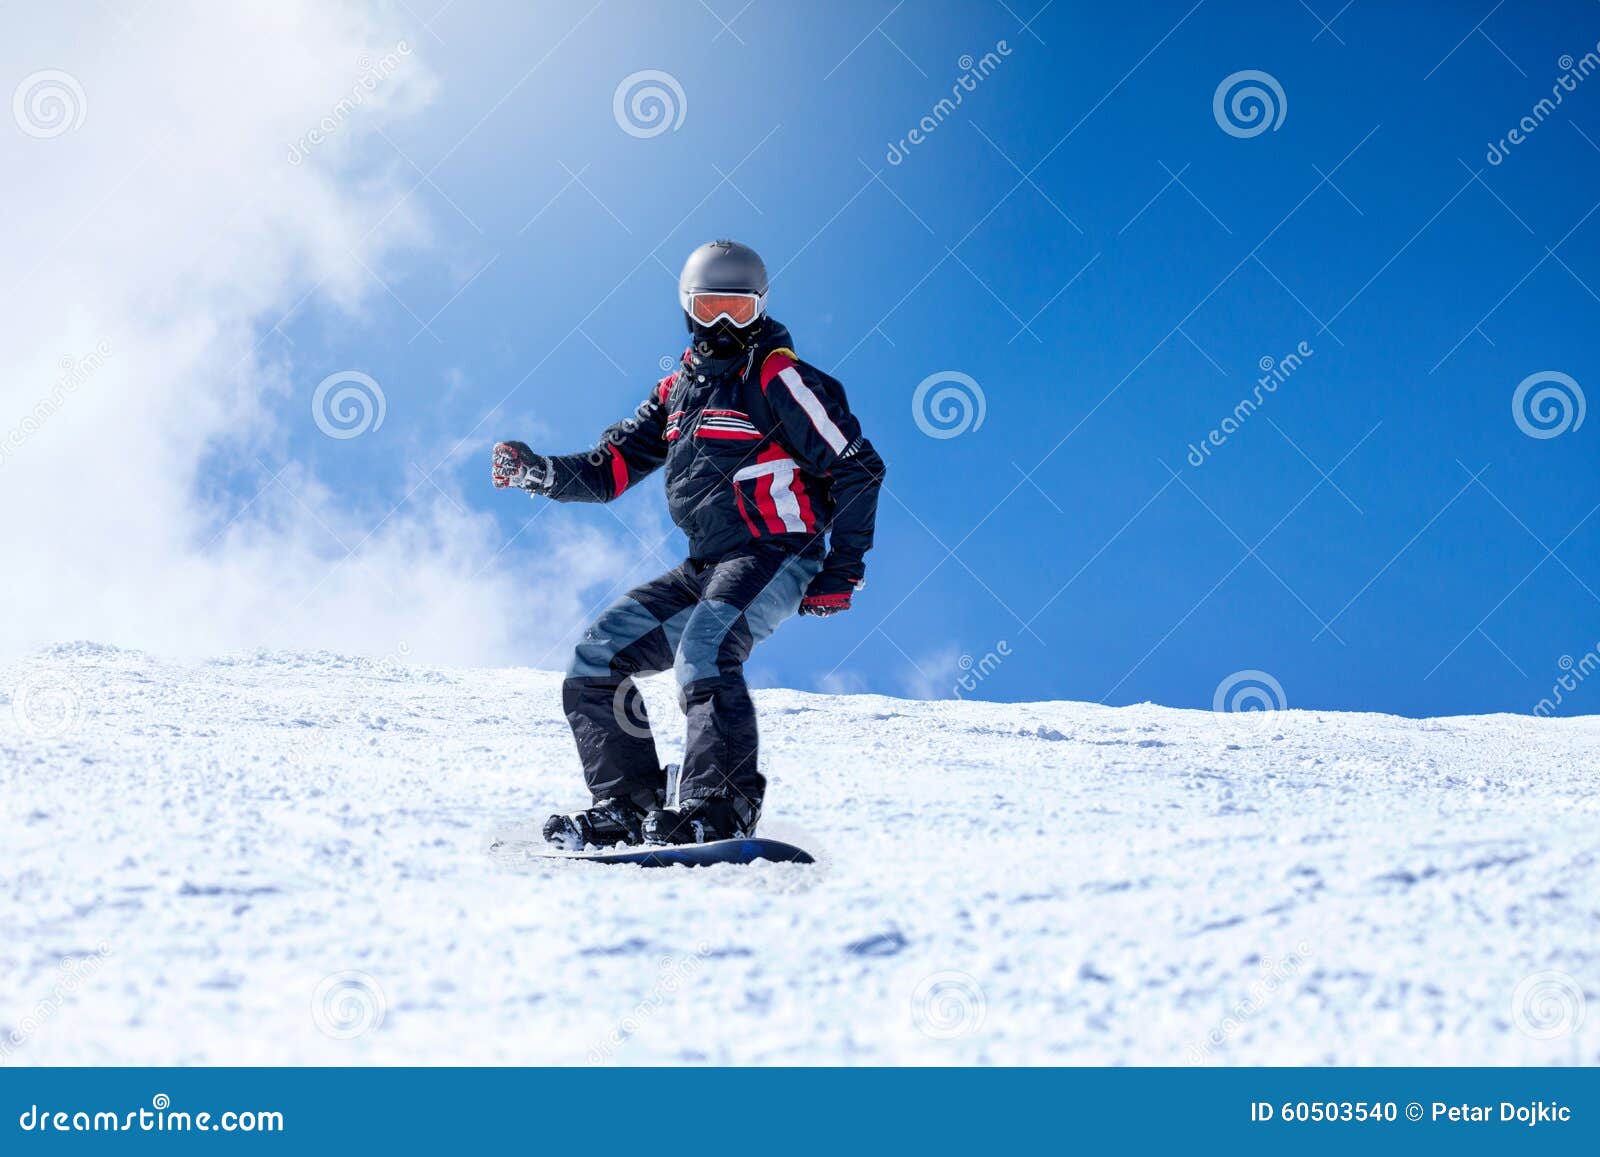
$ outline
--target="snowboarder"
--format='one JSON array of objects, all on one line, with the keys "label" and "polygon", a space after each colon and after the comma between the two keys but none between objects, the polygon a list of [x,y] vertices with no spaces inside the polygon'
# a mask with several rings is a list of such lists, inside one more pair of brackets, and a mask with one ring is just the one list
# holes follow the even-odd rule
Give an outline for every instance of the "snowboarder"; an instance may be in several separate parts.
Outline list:
[{"label": "snowboarder", "polygon": [[[689,556],[680,566],[626,594],[602,613],[575,648],[563,687],[563,704],[594,805],[580,813],[550,816],[543,837],[557,846],[693,843],[752,835],[759,819],[767,781],[758,769],[757,722],[742,668],[752,648],[795,612],[826,617],[850,609],[872,541],[884,464],[860,430],[840,382],[798,358],[786,328],[766,314],[767,272],[754,249],[723,239],[696,248],[682,269],[678,293],[691,339],[675,372],[661,379],[632,416],[610,427],[590,453],[545,457],[519,441],[499,442],[493,450],[492,483],[563,501],[611,502],[663,464],[670,515],[689,540]],[[670,800],[643,703],[632,676],[674,669],[687,722],[686,748],[675,800]]]}]

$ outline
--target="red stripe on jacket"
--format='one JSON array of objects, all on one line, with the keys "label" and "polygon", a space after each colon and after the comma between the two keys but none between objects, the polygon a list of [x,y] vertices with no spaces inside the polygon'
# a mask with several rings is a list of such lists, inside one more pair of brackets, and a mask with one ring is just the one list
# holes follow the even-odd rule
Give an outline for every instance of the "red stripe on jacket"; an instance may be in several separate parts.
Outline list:
[{"label": "red stripe on jacket", "polygon": [[[808,495],[803,482],[801,469],[796,461],[791,476],[790,488],[795,497],[800,517],[807,532],[816,530],[816,521]],[[772,443],[758,453],[756,461],[763,463],[778,460],[795,460],[780,444]],[[772,476],[768,475],[766,492],[770,497]]]},{"label": "red stripe on jacket", "polygon": [[807,532],[816,530],[816,521],[813,514],[811,505],[799,470],[797,469],[793,478],[793,489],[797,502],[801,519]]},{"label": "red stripe on jacket", "polygon": [[764,394],[771,381],[781,373],[784,369],[793,367],[797,364],[792,357],[784,350],[774,350],[765,357],[761,369],[760,384]]},{"label": "red stripe on jacket", "polygon": [[786,534],[786,527],[776,508],[772,493],[774,478],[770,473],[758,478],[755,490],[755,496],[758,510],[771,534]]},{"label": "red stripe on jacket", "polygon": [[738,511],[754,539],[761,537],[761,533],[750,517],[737,482],[733,486]]},{"label": "red stripe on jacket", "polygon": [[629,474],[627,464],[623,456],[616,446],[612,445],[608,447],[611,457],[611,465],[613,488],[612,498],[620,497],[629,486]]}]

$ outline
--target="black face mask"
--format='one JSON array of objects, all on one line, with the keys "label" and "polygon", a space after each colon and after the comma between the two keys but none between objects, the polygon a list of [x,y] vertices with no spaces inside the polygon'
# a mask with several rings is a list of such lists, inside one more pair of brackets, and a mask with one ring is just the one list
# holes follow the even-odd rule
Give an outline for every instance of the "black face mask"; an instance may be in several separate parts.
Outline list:
[{"label": "black face mask", "polygon": [[685,314],[695,353],[702,358],[721,360],[742,357],[758,339],[764,325],[764,318],[742,329],[734,326],[724,318],[707,327],[697,324]]}]

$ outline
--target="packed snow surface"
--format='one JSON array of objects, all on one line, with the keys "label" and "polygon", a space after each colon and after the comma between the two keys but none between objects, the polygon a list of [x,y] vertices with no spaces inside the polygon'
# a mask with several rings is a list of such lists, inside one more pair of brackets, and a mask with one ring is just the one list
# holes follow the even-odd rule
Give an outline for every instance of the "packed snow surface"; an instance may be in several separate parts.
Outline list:
[{"label": "packed snow surface", "polygon": [[[584,798],[554,674],[530,670],[436,670],[327,655],[268,653],[187,665],[79,643],[0,667],[0,1059],[7,1063],[748,1063],[1535,1064],[1600,1062],[1600,720],[1498,716],[1428,720],[1314,711],[1226,715],[1149,706],[930,702],[772,690],[758,693],[770,795],[764,832],[811,848],[819,864],[649,870],[488,855],[494,835],[532,835],[543,816]],[[645,684],[666,759],[682,746],[671,678]]]}]

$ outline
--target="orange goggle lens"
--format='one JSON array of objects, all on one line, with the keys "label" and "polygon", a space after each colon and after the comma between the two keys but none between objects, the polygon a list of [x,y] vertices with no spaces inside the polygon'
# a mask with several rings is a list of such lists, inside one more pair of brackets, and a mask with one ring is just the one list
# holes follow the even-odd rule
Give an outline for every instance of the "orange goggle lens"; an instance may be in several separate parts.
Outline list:
[{"label": "orange goggle lens", "polygon": [[690,314],[700,324],[709,326],[725,315],[734,326],[743,327],[755,321],[760,311],[759,298],[751,294],[696,293],[690,297]]}]

